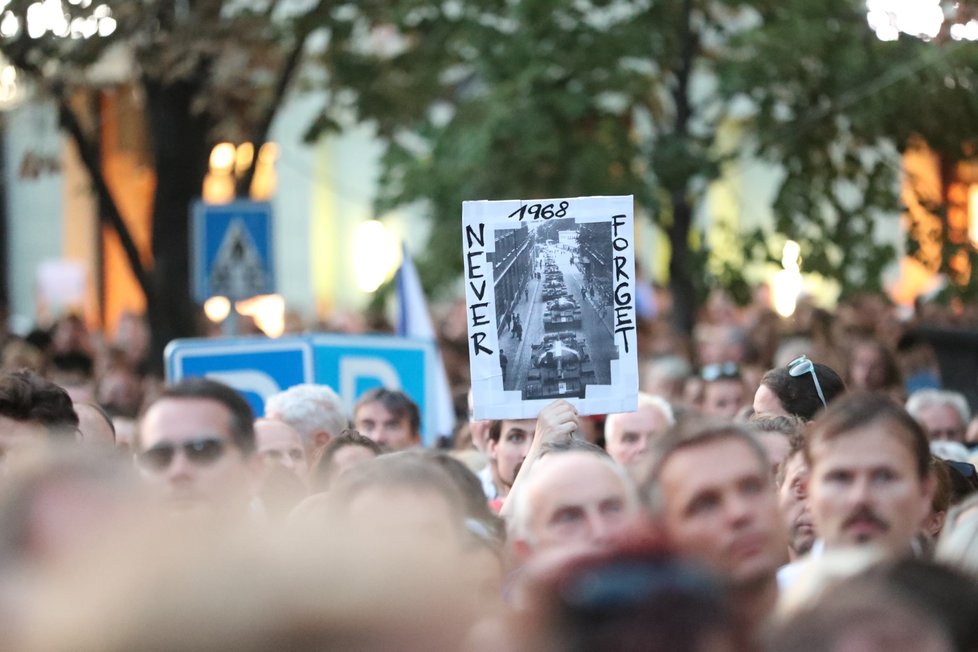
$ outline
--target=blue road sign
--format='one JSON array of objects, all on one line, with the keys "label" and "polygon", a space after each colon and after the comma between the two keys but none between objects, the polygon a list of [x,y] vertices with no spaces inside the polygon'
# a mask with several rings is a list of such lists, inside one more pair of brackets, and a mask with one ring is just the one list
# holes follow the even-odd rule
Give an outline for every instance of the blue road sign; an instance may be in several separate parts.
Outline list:
[{"label": "blue road sign", "polygon": [[262,294],[269,294],[275,292],[271,204],[262,202],[239,201],[230,204],[214,205],[198,202],[193,206],[192,251],[194,296],[200,303],[212,296],[225,296],[235,301]]},{"label": "blue road sign", "polygon": [[188,377],[207,377],[234,387],[246,398],[257,416],[264,415],[264,402],[271,395],[297,384],[314,382],[313,351],[309,338],[301,337],[276,339],[244,337],[223,339],[184,339],[171,342],[165,352],[167,381],[172,383]]},{"label": "blue road sign", "polygon": [[437,429],[436,413],[432,408],[436,354],[432,342],[400,337],[375,335],[353,336],[331,335],[312,336],[315,354],[315,374],[317,383],[329,385],[338,393],[352,415],[352,408],[358,398],[368,390],[381,386],[402,391],[418,405],[422,418],[421,426],[424,444],[433,445]]},{"label": "blue road sign", "polygon": [[378,386],[401,390],[417,403],[422,416],[422,436],[426,445],[434,443],[437,427],[433,401],[434,374],[436,353],[432,342],[399,337],[378,335],[351,336],[339,335],[313,335],[280,338],[276,340],[264,338],[190,339],[172,341],[166,351],[167,381],[172,382],[191,376],[204,376],[226,383],[242,392],[259,415],[263,414],[264,400],[270,395],[296,384],[311,382],[328,385],[339,394],[348,412],[363,393]]}]

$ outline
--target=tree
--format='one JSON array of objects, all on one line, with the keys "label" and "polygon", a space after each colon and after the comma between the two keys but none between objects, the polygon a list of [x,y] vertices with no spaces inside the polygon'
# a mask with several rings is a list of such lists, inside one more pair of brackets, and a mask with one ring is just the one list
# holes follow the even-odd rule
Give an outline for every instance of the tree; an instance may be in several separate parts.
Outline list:
[{"label": "tree", "polygon": [[[639,205],[668,233],[675,327],[689,333],[696,313],[695,279],[705,272],[691,268],[703,255],[692,247],[695,214],[706,189],[732,159],[748,149],[783,164],[786,172],[774,207],[777,230],[802,241],[807,268],[837,277],[846,289],[878,288],[880,270],[894,253],[870,237],[878,218],[899,209],[897,171],[884,152],[905,145],[910,132],[957,143],[974,120],[951,125],[955,112],[947,93],[928,95],[915,91],[920,79],[938,80],[947,70],[920,62],[927,44],[910,38],[882,44],[869,30],[862,0],[675,0],[555,2],[551,0],[458,0],[442,4],[362,2],[348,15],[351,27],[373,37],[377,48],[358,48],[339,40],[331,42],[326,55],[333,64],[332,96],[360,119],[373,121],[388,144],[380,208],[425,201],[435,224],[421,272],[432,288],[456,277],[461,267],[456,233],[461,202],[466,199],[633,193]],[[745,237],[749,257],[765,259],[771,256],[764,232]],[[745,136],[736,148],[724,144],[721,127],[736,122]],[[943,59],[971,84],[975,69],[960,51],[961,60]]]},{"label": "tree", "polygon": [[[880,291],[883,268],[893,261],[897,252],[876,242],[874,232],[884,220],[892,230],[899,227],[891,217],[902,211],[900,154],[924,142],[939,155],[943,184],[951,184],[957,163],[974,157],[978,143],[978,55],[973,44],[948,38],[955,21],[947,20],[934,40],[904,34],[890,42],[881,41],[867,28],[863,4],[846,0],[821,0],[817,3],[790,0],[761,13],[763,27],[740,34],[731,44],[731,57],[718,68],[723,91],[728,97],[747,96],[755,110],[749,118],[750,144],[759,155],[780,163],[785,175],[773,206],[776,230],[801,242],[805,268],[840,280],[844,291]],[[907,179],[910,192],[937,217],[941,245],[936,256],[918,246],[925,237],[916,219],[910,223],[908,251],[934,272],[948,273],[964,283],[951,286],[958,292],[974,295],[975,280],[968,280],[955,269],[955,257],[974,257],[974,246],[949,226],[947,187],[935,198],[928,198],[912,177]],[[757,257],[775,256],[764,247],[758,247]]]},{"label": "tree", "polygon": [[[224,140],[254,143],[256,153],[266,139],[273,118],[297,72],[306,42],[312,31],[323,24],[325,2],[317,2],[300,14],[286,15],[283,1],[239,2],[232,0],[103,0],[99,2],[44,2],[44,6],[27,0],[11,0],[2,12],[0,50],[35,86],[57,104],[62,127],[75,143],[98,200],[100,219],[117,231],[133,273],[145,295],[152,338],[149,363],[156,371],[162,370],[163,348],[172,338],[196,334],[197,310],[190,296],[188,215],[191,202],[199,198],[213,145]],[[110,52],[120,53],[132,63],[132,82],[142,100],[156,182],[152,211],[152,261],[143,260],[125,224],[118,202],[103,176],[97,130],[98,120],[80,110],[76,98],[98,86],[87,73]],[[240,180],[239,194],[247,195],[253,169]]]}]

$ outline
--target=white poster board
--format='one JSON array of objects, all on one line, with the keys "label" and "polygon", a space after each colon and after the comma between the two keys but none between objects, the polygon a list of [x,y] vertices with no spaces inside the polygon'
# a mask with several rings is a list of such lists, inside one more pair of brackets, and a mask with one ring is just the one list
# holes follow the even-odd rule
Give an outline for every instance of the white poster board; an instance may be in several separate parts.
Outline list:
[{"label": "white poster board", "polygon": [[472,390],[475,419],[532,418],[553,399],[562,398],[574,403],[580,414],[606,414],[636,410],[638,383],[635,300],[633,196],[617,196],[535,200],[471,201],[463,203],[463,245]]}]

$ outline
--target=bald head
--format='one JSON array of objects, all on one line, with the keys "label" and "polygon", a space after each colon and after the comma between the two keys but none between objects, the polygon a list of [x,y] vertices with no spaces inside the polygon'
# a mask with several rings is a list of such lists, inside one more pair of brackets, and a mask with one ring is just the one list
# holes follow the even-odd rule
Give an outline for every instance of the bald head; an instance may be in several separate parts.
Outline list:
[{"label": "bald head", "polygon": [[602,548],[617,540],[636,521],[639,511],[637,492],[626,472],[609,457],[589,451],[571,450],[545,455],[534,465],[526,483],[516,495],[511,526],[514,543],[519,554],[527,555],[564,548]]}]

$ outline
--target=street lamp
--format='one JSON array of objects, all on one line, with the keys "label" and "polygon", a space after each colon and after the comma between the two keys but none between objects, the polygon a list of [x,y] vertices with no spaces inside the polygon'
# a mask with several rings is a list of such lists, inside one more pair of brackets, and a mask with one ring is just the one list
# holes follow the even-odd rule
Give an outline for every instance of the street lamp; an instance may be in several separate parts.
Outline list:
[{"label": "street lamp", "polygon": [[354,275],[357,287],[365,293],[375,292],[384,282],[390,279],[401,263],[401,253],[396,235],[377,219],[361,222],[356,228],[353,239],[353,253]]}]

